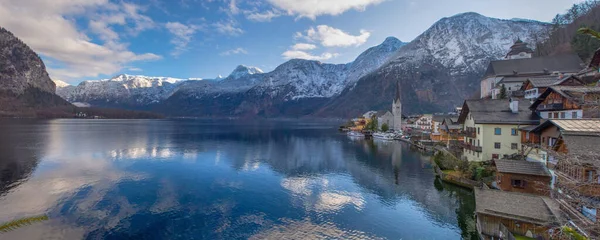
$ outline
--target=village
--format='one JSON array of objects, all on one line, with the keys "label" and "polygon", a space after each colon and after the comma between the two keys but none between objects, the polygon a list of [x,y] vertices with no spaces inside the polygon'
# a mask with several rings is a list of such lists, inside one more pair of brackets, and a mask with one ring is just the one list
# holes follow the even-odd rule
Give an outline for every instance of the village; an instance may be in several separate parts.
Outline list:
[{"label": "village", "polygon": [[385,141],[402,140],[420,150],[433,153],[432,164],[435,171],[444,181],[473,189],[476,203],[476,227],[481,239],[596,239],[600,233],[600,150],[600,77],[600,48],[595,52],[590,62],[585,64],[576,54],[539,57],[533,57],[533,50],[524,42],[517,39],[502,60],[491,61],[480,83],[480,99],[466,99],[463,104],[450,112],[413,115],[402,115],[401,90],[397,87],[391,110],[370,111],[339,128],[353,138],[371,138]]}]

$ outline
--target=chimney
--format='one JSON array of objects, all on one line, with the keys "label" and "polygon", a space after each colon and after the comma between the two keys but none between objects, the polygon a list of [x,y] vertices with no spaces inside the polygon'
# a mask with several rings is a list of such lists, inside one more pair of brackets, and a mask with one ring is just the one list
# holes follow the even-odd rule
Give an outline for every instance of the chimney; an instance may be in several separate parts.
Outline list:
[{"label": "chimney", "polygon": [[510,105],[510,108],[513,114],[514,113],[518,113],[519,111],[519,102],[517,101],[511,101],[509,107]]}]

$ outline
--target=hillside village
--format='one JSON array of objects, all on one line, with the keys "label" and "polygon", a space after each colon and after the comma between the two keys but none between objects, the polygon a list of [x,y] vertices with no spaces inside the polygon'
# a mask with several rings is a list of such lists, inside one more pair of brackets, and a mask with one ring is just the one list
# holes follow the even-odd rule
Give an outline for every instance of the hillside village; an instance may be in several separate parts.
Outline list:
[{"label": "hillside village", "polygon": [[401,90],[397,88],[391,111],[370,111],[348,123],[345,129],[351,137],[369,137],[386,140],[395,139],[405,141],[420,149],[436,152],[433,159],[436,171],[446,181],[473,188],[475,192],[477,229],[482,239],[513,239],[518,236],[540,239],[564,239],[560,236],[577,236],[595,238],[599,233],[600,211],[600,154],[597,149],[600,143],[600,48],[586,65],[577,55],[572,54],[538,57],[533,57],[533,50],[518,38],[502,60],[491,61],[480,83],[481,91],[479,99],[467,99],[452,112],[415,115],[408,116],[402,115],[400,99]]}]

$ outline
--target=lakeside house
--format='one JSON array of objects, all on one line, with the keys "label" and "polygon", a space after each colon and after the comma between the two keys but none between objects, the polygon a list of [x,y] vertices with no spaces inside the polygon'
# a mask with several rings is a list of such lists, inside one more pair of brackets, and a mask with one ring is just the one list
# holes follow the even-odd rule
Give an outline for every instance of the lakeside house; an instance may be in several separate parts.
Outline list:
[{"label": "lakeside house", "polygon": [[463,147],[463,157],[469,161],[486,161],[495,159],[506,158],[514,154],[518,154],[521,147],[521,138],[519,129],[524,126],[539,124],[539,117],[517,101],[511,101],[503,99],[478,99],[476,100],[466,100],[463,105],[458,121],[463,127],[464,140]]},{"label": "lakeside house", "polygon": [[478,188],[475,188],[476,211],[476,227],[482,239],[515,239],[513,234],[534,238],[551,239],[551,229],[562,226],[565,220],[560,210],[560,206],[558,202],[548,197],[530,194]]},{"label": "lakeside house", "polygon": [[531,53],[532,51],[523,41],[517,40],[503,60],[491,61],[488,66],[483,78],[480,83],[481,98],[489,98],[496,99],[503,85],[506,88],[507,96],[520,96],[524,94],[520,91],[524,82],[528,79],[534,77],[546,77],[563,75],[570,75],[578,73],[582,70],[583,63],[577,55],[573,54],[542,57],[532,57]]},{"label": "lakeside house", "polygon": [[504,191],[527,193],[548,196],[550,195],[550,188],[552,177],[551,173],[547,170],[545,165],[540,162],[533,162],[521,160],[495,160],[494,164],[496,167],[496,184],[498,188]]},{"label": "lakeside house", "polygon": [[599,223],[598,203],[596,199],[600,199],[600,166],[598,148],[600,144],[600,119],[549,119],[530,131],[537,136],[539,147],[547,158],[546,164],[552,170],[555,180],[556,197],[561,204],[561,208],[567,212],[574,223],[583,226],[587,226]]}]

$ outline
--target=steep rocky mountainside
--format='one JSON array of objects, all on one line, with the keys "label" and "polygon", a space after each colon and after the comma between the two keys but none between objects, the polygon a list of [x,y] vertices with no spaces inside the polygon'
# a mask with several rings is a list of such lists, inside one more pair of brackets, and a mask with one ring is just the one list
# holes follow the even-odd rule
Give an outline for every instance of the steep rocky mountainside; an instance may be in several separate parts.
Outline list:
[{"label": "steep rocky mountainside", "polygon": [[0,116],[35,116],[37,110],[61,106],[72,106],[67,102],[55,94],[55,84],[49,77],[44,64],[38,55],[25,44],[6,29],[0,27]]},{"label": "steep rocky mountainside", "polygon": [[44,64],[40,58],[35,52],[19,39],[6,29],[0,27],[0,90],[9,91],[18,94],[24,93],[26,89],[33,87],[46,92],[55,93],[55,85],[48,75]]},{"label": "steep rocky mountainside", "polygon": [[478,89],[480,79],[489,61],[503,58],[517,37],[529,43],[534,38],[540,38],[539,34],[549,25],[535,21],[517,20],[505,20],[489,18],[476,13],[465,13],[439,20],[430,28],[411,42],[402,48],[386,63],[377,70],[359,80],[353,90],[348,89],[315,113],[318,116],[353,116],[371,109],[390,109],[396,83],[400,83],[402,95],[403,112],[410,113],[448,111],[461,104],[463,99],[471,97]]}]

